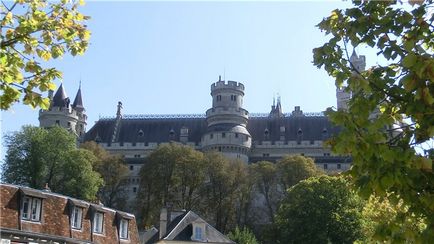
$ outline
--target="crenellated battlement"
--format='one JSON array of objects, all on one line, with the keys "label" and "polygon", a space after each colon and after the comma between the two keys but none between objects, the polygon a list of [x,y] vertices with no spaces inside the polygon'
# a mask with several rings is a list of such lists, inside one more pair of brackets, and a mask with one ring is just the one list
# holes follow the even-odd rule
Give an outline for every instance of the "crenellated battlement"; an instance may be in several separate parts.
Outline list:
[{"label": "crenellated battlement", "polygon": [[215,90],[222,89],[235,89],[243,92],[244,90],[244,85],[240,82],[232,81],[228,81],[226,82],[221,80],[217,82],[216,82],[211,85],[211,92]]}]

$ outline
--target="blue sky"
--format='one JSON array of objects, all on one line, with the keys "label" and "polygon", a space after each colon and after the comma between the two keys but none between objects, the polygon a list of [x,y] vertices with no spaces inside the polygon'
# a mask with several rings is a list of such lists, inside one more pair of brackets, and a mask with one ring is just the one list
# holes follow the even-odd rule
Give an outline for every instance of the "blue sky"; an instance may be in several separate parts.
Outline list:
[{"label": "blue sky", "polygon": [[[227,80],[243,82],[246,88],[244,106],[250,112],[269,112],[274,95],[280,94],[284,112],[291,112],[298,104],[305,112],[317,112],[336,105],[334,82],[325,72],[312,66],[312,50],[328,40],[315,26],[334,9],[349,7],[349,2],[321,2],[317,1],[303,2],[197,2],[116,2],[87,2],[81,11],[91,17],[87,27],[92,31],[91,44],[83,57],[67,57],[51,63],[64,72],[63,83],[69,96],[73,101],[81,78],[84,103],[88,116],[88,131],[100,116],[115,116],[117,101],[122,101],[124,114],[170,114],[203,113],[211,106],[210,84],[218,80],[219,74]],[[22,105],[17,105],[1,114],[2,133],[17,130],[24,124],[38,125],[38,111]],[[368,62],[375,63],[377,58],[363,49],[356,49],[360,53],[368,56]]]}]

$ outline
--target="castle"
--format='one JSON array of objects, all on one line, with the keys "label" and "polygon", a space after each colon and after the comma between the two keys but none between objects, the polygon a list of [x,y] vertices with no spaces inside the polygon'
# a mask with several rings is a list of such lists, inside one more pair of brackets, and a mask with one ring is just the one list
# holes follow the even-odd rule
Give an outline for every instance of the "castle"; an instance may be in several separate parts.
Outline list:
[{"label": "castle", "polygon": [[[270,113],[258,114],[250,114],[243,106],[243,98],[245,94],[245,88],[243,84],[235,81],[223,81],[219,76],[219,80],[211,85],[212,106],[203,114],[169,115],[122,115],[122,102],[118,103],[116,117],[102,118],[85,134],[86,116],[80,88],[72,105],[70,105],[62,84],[52,99],[50,110],[42,110],[39,116],[40,126],[47,127],[57,124],[69,129],[83,141],[95,141],[111,153],[123,155],[130,170],[129,188],[130,196],[134,196],[139,186],[139,171],[144,162],[144,158],[157,148],[159,144],[173,141],[185,144],[201,151],[218,151],[230,158],[236,158],[248,163],[252,163],[263,160],[274,161],[287,154],[297,154],[314,158],[318,167],[328,171],[344,171],[350,167],[351,159],[347,157],[333,155],[323,143],[334,134],[339,133],[339,128],[333,126],[323,113],[304,113],[297,105],[291,113],[283,113],[280,98],[272,105]],[[338,109],[346,109],[350,94],[339,88],[336,92]],[[354,51],[350,59],[352,63],[358,70],[363,70],[365,65],[365,56],[358,56]]]}]

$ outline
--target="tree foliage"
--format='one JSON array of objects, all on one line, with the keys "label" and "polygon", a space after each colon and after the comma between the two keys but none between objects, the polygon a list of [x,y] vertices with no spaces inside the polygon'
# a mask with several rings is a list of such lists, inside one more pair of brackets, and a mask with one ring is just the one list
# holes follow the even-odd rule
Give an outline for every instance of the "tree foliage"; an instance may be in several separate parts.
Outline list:
[{"label": "tree foliage", "polygon": [[356,194],[351,191],[347,183],[342,178],[338,178],[326,176],[322,176],[317,178],[313,177],[302,181],[289,189],[286,196],[281,205],[276,216],[276,228],[279,243],[351,243],[363,237],[363,219],[361,213],[363,204]]},{"label": "tree foliage", "polygon": [[[353,1],[354,7],[343,10],[336,9],[317,26],[331,36],[330,40],[321,47],[314,49],[314,64],[325,69],[332,76],[336,79],[336,86],[343,89],[352,95],[347,111],[328,111],[331,120],[342,127],[342,132],[331,143],[333,149],[336,153],[353,155],[353,164],[349,173],[361,194],[366,197],[374,193],[380,197],[386,197],[395,205],[401,202],[408,207],[408,216],[415,215],[428,219],[427,228],[419,240],[434,239],[434,175],[432,169],[432,160],[418,153],[419,148],[425,146],[432,150],[432,140],[434,136],[434,16],[433,12],[434,5],[432,0],[425,1],[411,1],[405,5],[391,1]],[[375,50],[381,59],[377,65],[371,67],[365,71],[357,70],[349,60],[350,45],[354,48],[361,46],[368,46]],[[392,238],[392,234],[383,238]]]},{"label": "tree foliage", "polygon": [[237,226],[234,231],[229,232],[228,237],[233,241],[239,244],[258,244],[259,242],[257,240],[255,236],[249,229],[245,227],[241,229]]},{"label": "tree foliage", "polygon": [[387,198],[377,197],[373,195],[367,200],[362,213],[367,221],[365,230],[367,239],[366,241],[371,243],[380,242],[384,239],[384,236],[390,236],[396,243],[417,243],[418,239],[426,228],[426,219],[420,217],[413,214],[408,214],[408,207],[404,205],[402,201],[397,204],[391,204]]},{"label": "tree foliage", "polygon": [[76,149],[76,138],[65,129],[58,127],[54,127],[47,130],[42,128],[29,126],[24,126],[21,131],[16,132],[6,135],[5,139],[7,150],[5,160],[2,166],[2,180],[7,183],[23,185],[38,189],[42,189],[47,183],[52,191],[87,200],[94,200],[99,187],[101,186],[103,182],[99,174],[92,170],[92,166],[96,160],[95,156],[88,151]]},{"label": "tree foliage", "polygon": [[244,212],[240,207],[243,203],[242,201],[245,188],[243,187],[247,184],[248,172],[245,163],[238,160],[230,160],[226,158],[221,154],[216,152],[211,152],[206,154],[206,177],[207,181],[202,185],[201,195],[204,199],[203,205],[201,211],[207,219],[211,221],[218,230],[224,233],[238,225],[241,225],[237,221],[238,212]]},{"label": "tree foliage", "polygon": [[54,79],[61,78],[61,72],[54,68],[45,68],[42,62],[61,57],[68,52],[74,55],[83,54],[87,47],[90,33],[86,28],[85,21],[90,18],[78,12],[78,5],[84,3],[83,1],[67,0],[57,1],[35,0],[2,1],[0,7],[0,79],[1,83],[0,110],[7,110],[11,105],[20,100],[23,94],[23,103],[35,107],[39,106],[44,109],[48,108],[49,100],[36,92],[44,92],[55,89]]},{"label": "tree foliage", "polygon": [[[286,192],[286,190],[302,180],[322,174],[322,172],[318,170],[312,158],[296,155],[287,155],[275,163],[265,161],[261,161],[250,165],[250,170],[249,177],[252,178],[254,186],[255,186],[254,191],[256,209],[254,211],[256,216],[256,222],[265,223],[274,223],[274,216]],[[260,213],[265,212],[265,215]]]},{"label": "tree foliage", "polygon": [[204,161],[203,154],[195,150],[190,147],[174,143],[160,145],[157,149],[150,154],[140,172],[140,182],[138,207],[140,208],[141,216],[145,225],[149,226],[157,222],[160,210],[163,206],[170,205],[175,208],[190,210],[198,206],[200,200],[199,193],[199,187],[205,180],[204,171]]},{"label": "tree foliage", "polygon": [[93,169],[101,175],[104,182],[104,185],[99,189],[98,194],[99,198],[105,206],[120,209],[125,209],[126,200],[127,196],[126,187],[126,178],[129,172],[127,166],[124,162],[122,157],[118,155],[113,155],[109,154],[106,150],[96,143],[92,141],[82,143],[80,147],[89,151],[98,159],[94,161],[93,165]]}]

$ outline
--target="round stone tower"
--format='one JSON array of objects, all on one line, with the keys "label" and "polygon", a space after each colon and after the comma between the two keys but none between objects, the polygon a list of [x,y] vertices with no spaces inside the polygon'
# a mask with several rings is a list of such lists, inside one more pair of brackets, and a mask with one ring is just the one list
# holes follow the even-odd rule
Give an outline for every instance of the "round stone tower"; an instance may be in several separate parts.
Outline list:
[{"label": "round stone tower", "polygon": [[226,84],[219,76],[219,81],[211,85],[212,107],[206,111],[207,131],[202,137],[202,149],[205,151],[213,150],[218,151],[231,158],[238,158],[248,163],[248,154],[251,147],[251,136],[246,127],[248,122],[248,111],[242,108],[244,92],[244,84],[233,81],[228,81]]},{"label": "round stone tower", "polygon": [[48,110],[39,110],[39,117],[40,127],[48,128],[56,125],[67,129],[74,133],[79,139],[84,135],[86,128],[86,124],[87,116],[82,102],[81,89],[80,87],[78,91],[75,99],[72,105],[70,104],[70,100],[65,91],[61,83],[53,98],[53,93],[51,90],[49,95],[50,101],[50,106]]}]

